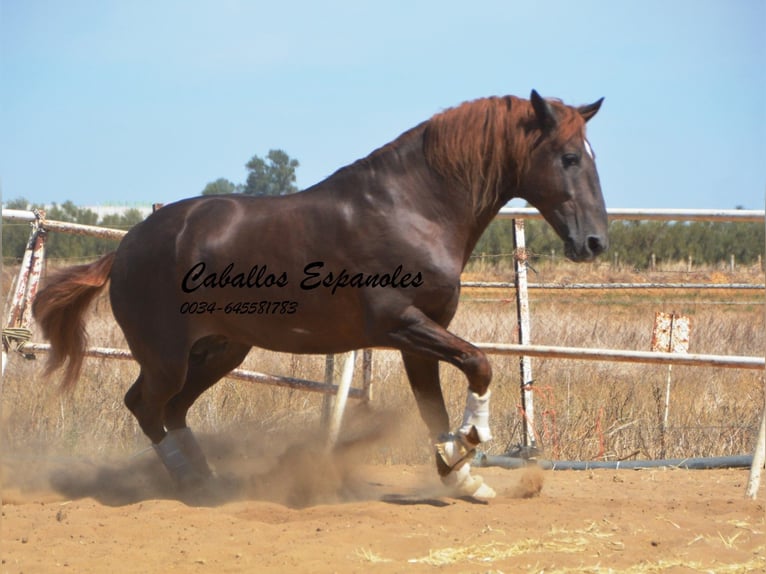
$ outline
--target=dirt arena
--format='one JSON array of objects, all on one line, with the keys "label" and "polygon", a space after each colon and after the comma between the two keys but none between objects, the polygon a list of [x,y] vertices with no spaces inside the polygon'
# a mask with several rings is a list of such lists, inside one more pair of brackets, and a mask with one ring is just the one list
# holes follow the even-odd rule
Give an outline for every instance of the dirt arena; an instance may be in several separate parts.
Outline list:
[{"label": "dirt arena", "polygon": [[208,441],[207,451],[219,453],[214,463],[220,485],[219,500],[202,507],[178,501],[152,450],[107,464],[61,458],[7,457],[3,466],[2,571],[9,573],[181,573],[262,572],[359,573],[431,572],[490,573],[655,572],[766,572],[766,488],[762,484],[757,502],[744,499],[748,470],[539,471],[484,468],[476,470],[499,494],[490,504],[446,497],[431,466],[371,465],[347,456],[321,456],[312,448],[288,448],[278,455],[248,456]]}]

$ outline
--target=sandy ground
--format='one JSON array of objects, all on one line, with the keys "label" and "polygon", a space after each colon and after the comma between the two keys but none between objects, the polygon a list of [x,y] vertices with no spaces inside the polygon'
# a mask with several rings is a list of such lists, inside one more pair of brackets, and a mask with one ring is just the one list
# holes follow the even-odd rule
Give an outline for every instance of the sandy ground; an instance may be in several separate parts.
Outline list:
[{"label": "sandy ground", "polygon": [[207,441],[206,450],[214,453],[220,497],[217,502],[179,501],[151,450],[109,464],[51,457],[41,460],[6,457],[2,466],[3,498],[1,532],[3,573],[135,573],[304,572],[319,573],[470,572],[766,572],[766,485],[762,485],[757,502],[744,499],[748,470],[689,471],[672,469],[601,471],[561,471],[476,469],[499,493],[490,503],[445,497],[432,466],[369,465],[345,453],[322,457],[313,448],[289,448],[275,456],[247,447],[248,454]]}]

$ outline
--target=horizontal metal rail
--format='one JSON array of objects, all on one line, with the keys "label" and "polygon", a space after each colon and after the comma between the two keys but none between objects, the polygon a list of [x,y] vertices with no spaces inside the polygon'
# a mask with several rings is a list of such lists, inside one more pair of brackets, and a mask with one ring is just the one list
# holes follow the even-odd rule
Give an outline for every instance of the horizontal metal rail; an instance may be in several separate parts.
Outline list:
[{"label": "horizontal metal rail", "polygon": [[693,366],[707,366],[761,370],[766,367],[766,357],[717,355],[652,352],[555,346],[484,343],[474,343],[474,345],[489,354],[529,356],[565,359],[612,361],[617,362],[645,363]]},{"label": "horizontal metal rail", "polygon": [[[687,209],[607,208],[607,213],[610,219],[629,220],[689,221],[720,221],[743,222],[764,222],[766,215],[766,210],[712,209]],[[529,219],[542,219],[542,216],[537,209],[524,207],[502,207],[496,217],[502,219],[516,218]],[[33,211],[9,209],[2,209],[2,218],[18,221],[34,221],[36,217]],[[63,231],[67,229],[107,229],[102,227],[55,221],[45,219],[45,227],[54,231],[63,223],[66,227],[59,227]],[[124,235],[126,231],[112,230],[117,235]]]},{"label": "horizontal metal rail", "polygon": [[[474,343],[475,346],[489,354],[512,355],[584,360],[597,360],[621,362],[665,364],[692,366],[708,366],[760,370],[766,366],[766,358],[762,357],[650,352],[639,351],[534,345],[486,343]],[[338,386],[287,377],[274,376],[238,369],[229,373],[227,377],[256,382],[266,382],[283,386],[305,388],[319,392],[336,392]],[[86,350],[86,356],[94,357],[124,359],[133,359],[129,350],[94,347]],[[39,352],[50,352],[50,344],[28,343],[23,346],[24,351]],[[351,396],[362,397],[362,389],[352,389]]]},{"label": "horizontal metal rail", "polygon": [[[587,360],[713,366],[752,369],[763,369],[765,361],[763,357],[743,357],[708,355],[688,355],[616,350],[524,345],[480,343],[479,347],[491,354],[522,355]],[[753,222],[763,222],[766,218],[764,210],[696,210],[674,209],[607,209],[609,216],[618,219],[653,220],[707,220]],[[95,234],[100,237],[119,240],[127,232],[108,228],[47,220],[43,220],[42,225],[45,229],[80,234]],[[265,381],[266,377],[275,384],[294,387],[296,382],[311,383],[306,388],[320,392],[333,392],[338,388],[332,385],[256,373],[241,376],[245,380]],[[499,218],[541,218],[539,212],[533,208],[505,208],[500,209]],[[532,288],[566,289],[583,288],[628,288],[628,284],[605,284],[610,287],[582,286],[587,284],[570,285],[548,284],[530,284]],[[87,355],[117,358],[131,358],[129,351],[114,349],[94,348],[88,350]],[[2,209],[2,217],[13,220],[34,221],[38,216],[32,211]],[[467,282],[463,286],[513,287],[513,283],[497,283]],[[684,284],[649,284],[644,288],[674,288],[689,287]],[[32,351],[49,351],[48,345],[30,343],[24,347]],[[752,286],[748,285],[736,288],[763,289],[763,285]],[[718,284],[703,288],[724,288]],[[235,376],[240,376],[237,369]],[[355,388],[351,396],[355,396]]]},{"label": "horizontal metal rail", "polygon": [[[720,289],[762,290],[766,289],[766,284],[732,283],[721,284],[707,283],[527,283],[528,289],[587,290],[626,289]],[[516,285],[512,282],[493,282],[467,281],[461,283],[461,287],[474,288],[514,289]]]},{"label": "horizontal metal rail", "polygon": [[[249,382],[262,383],[283,387],[299,389],[326,394],[336,394],[338,390],[338,385],[307,380],[291,377],[272,375],[241,369],[236,369],[228,373],[225,377]],[[98,347],[91,347],[84,352],[86,356],[96,358],[105,358],[127,360],[133,359],[132,353],[126,349],[121,349]],[[50,345],[41,343],[28,343],[23,346],[23,352],[50,352]],[[347,395],[352,398],[364,399],[366,395],[364,389],[351,387]]]},{"label": "horizontal metal rail", "polygon": [[[742,222],[764,222],[766,215],[766,210],[742,210],[736,209],[732,210],[710,209],[660,209],[626,208],[607,208],[607,213],[610,219],[617,220],[644,220],[667,221],[719,221]],[[496,218],[503,219],[511,219],[515,218],[528,219],[542,219],[542,215],[534,208],[502,207]]]},{"label": "horizontal metal rail", "polygon": [[[57,231],[77,235],[85,235],[105,239],[120,240],[126,235],[127,231],[97,226],[51,220],[40,218],[40,226],[47,231]],[[2,209],[2,218],[14,221],[31,222],[36,220],[37,216],[34,212],[30,211]]]}]

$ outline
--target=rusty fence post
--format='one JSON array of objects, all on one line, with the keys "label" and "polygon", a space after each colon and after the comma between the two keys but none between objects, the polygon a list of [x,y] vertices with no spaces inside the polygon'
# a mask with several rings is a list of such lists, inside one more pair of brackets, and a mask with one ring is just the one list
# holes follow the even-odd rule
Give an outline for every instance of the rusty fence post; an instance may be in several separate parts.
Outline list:
[{"label": "rusty fence post", "polygon": [[[514,261],[518,328],[520,345],[529,345],[531,341],[530,326],[530,316],[527,275],[527,253],[525,244],[524,219],[514,219]],[[521,403],[523,412],[522,429],[522,452],[530,454],[537,448],[534,424],[535,415],[534,410],[534,395],[531,360],[530,356],[522,355],[519,360],[520,372]]]},{"label": "rusty fence post", "polygon": [[29,329],[31,322],[31,311],[30,306],[38,289],[44,260],[46,231],[43,226],[45,213],[35,209],[34,214],[35,218],[31,223],[32,230],[24,254],[14,290],[6,328],[3,329],[2,344],[2,374],[4,374],[8,358],[8,352],[13,348],[21,352],[25,341],[29,339]]}]

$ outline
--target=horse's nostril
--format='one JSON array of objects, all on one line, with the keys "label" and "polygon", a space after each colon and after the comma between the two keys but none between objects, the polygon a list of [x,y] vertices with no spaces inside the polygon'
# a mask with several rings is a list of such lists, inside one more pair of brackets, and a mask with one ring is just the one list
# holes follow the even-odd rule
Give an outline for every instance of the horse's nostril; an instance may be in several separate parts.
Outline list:
[{"label": "horse's nostril", "polygon": [[595,257],[605,251],[607,247],[607,242],[600,236],[592,235],[587,237],[587,244],[588,248]]}]

